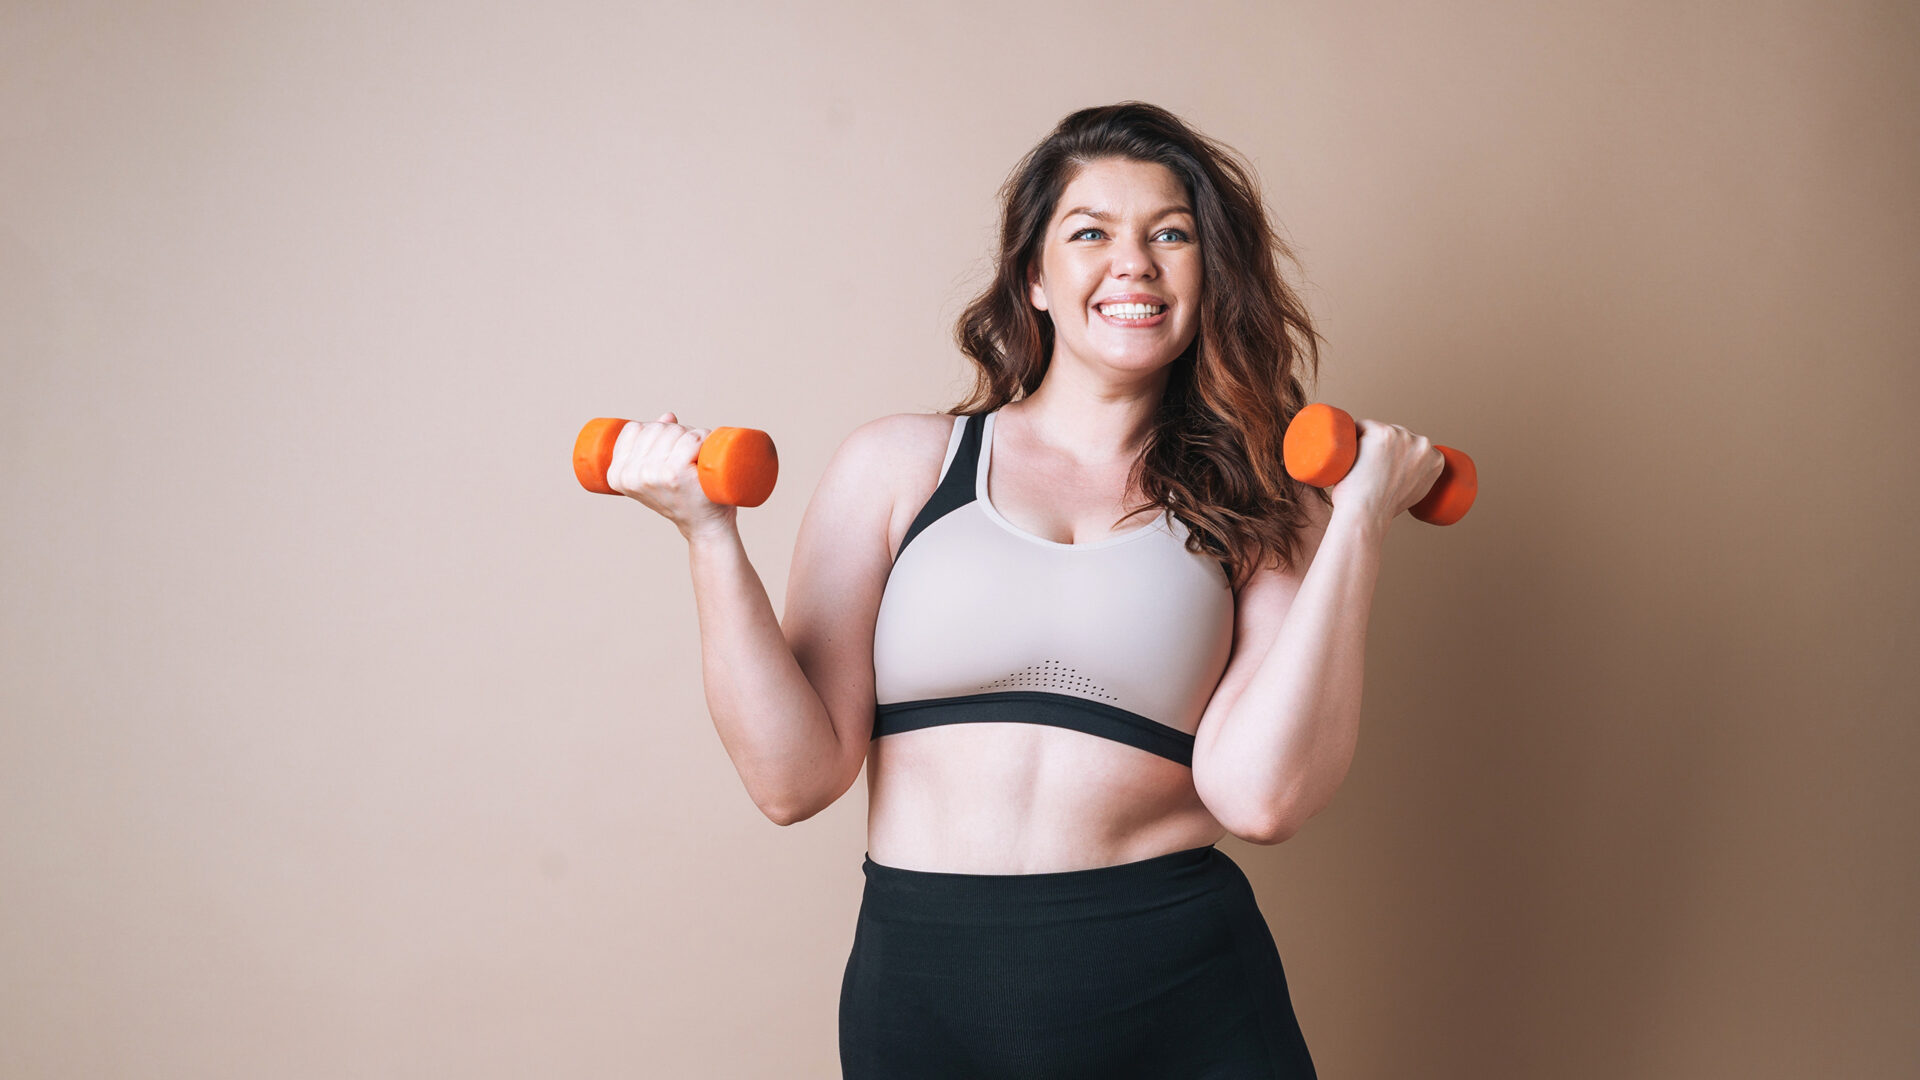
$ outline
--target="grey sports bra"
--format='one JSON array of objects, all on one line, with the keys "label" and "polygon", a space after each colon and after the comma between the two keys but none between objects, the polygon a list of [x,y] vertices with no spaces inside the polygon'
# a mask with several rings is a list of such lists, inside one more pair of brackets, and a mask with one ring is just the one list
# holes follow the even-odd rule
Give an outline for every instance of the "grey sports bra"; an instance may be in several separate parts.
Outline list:
[{"label": "grey sports bra", "polygon": [[876,712],[872,737],[952,723],[1013,722],[1047,724],[1114,740],[1190,766],[1197,723],[1228,661],[1233,636],[1234,596],[1222,562],[1184,549],[1187,527],[1167,510],[1150,523],[1089,544],[1064,544],[1029,534],[1002,518],[986,496],[995,413],[956,417],[938,485],[904,536],[883,592],[875,633]]}]

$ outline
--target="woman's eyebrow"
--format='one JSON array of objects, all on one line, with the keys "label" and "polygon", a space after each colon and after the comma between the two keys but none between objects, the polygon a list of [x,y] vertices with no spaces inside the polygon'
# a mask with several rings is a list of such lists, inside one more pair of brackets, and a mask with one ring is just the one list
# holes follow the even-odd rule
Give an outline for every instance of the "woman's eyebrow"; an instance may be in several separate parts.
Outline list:
[{"label": "woman's eyebrow", "polygon": [[[1082,215],[1106,222],[1111,222],[1115,220],[1115,216],[1099,209],[1084,207],[1076,207],[1066,213],[1065,217],[1071,217],[1077,215]],[[1192,216],[1192,210],[1184,205],[1174,205],[1163,208],[1151,215],[1148,220],[1156,220],[1172,214],[1180,213]]]}]

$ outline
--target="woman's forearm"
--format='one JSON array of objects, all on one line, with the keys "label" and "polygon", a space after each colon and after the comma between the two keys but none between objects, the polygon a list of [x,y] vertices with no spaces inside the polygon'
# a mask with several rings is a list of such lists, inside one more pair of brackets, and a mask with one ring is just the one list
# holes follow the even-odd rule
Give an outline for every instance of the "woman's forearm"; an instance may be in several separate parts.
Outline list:
[{"label": "woman's forearm", "polygon": [[1366,630],[1387,523],[1359,511],[1343,515],[1337,506],[1274,641],[1255,673],[1226,714],[1212,750],[1212,760],[1224,772],[1221,788],[1239,793],[1267,841],[1281,842],[1330,802],[1349,769],[1357,740],[1363,679]]},{"label": "woman's forearm", "polygon": [[803,817],[820,789],[829,785],[837,770],[838,742],[828,712],[795,658],[774,613],[767,591],[748,559],[737,529],[732,522],[686,532],[700,634],[703,681],[710,714],[726,749],[754,802],[771,820],[784,825]]}]

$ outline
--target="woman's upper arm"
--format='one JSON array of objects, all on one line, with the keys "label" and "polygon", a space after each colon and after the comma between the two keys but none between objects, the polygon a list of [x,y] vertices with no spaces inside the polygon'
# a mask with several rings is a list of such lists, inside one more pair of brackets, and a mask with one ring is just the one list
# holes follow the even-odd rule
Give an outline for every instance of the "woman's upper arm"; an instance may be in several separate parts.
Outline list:
[{"label": "woman's upper arm", "polygon": [[[1291,570],[1263,566],[1253,574],[1235,597],[1235,629],[1229,661],[1202,715],[1196,733],[1195,762],[1196,787],[1217,818],[1233,817],[1230,807],[1214,805],[1224,801],[1226,793],[1211,792],[1205,762],[1222,718],[1230,711],[1261,666],[1278,634],[1327,526],[1331,508],[1314,496],[1305,499],[1308,520],[1300,533],[1299,558]],[[1235,829],[1236,835],[1251,838]]]},{"label": "woman's upper arm", "polygon": [[796,660],[826,708],[843,752],[840,777],[849,787],[856,778],[870,739],[876,698],[873,658],[874,633],[881,597],[892,566],[890,536],[897,495],[916,462],[915,435],[923,433],[925,417],[897,413],[868,422],[849,434],[832,456],[804,512],[795,543],[782,622],[783,632]]}]

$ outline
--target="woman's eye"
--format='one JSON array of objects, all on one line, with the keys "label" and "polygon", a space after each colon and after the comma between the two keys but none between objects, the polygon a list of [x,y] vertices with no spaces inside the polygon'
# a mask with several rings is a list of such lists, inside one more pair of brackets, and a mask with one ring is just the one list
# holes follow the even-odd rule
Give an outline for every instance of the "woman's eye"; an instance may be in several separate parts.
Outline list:
[{"label": "woman's eye", "polygon": [[[1176,242],[1190,241],[1191,237],[1183,230],[1176,228],[1167,228],[1155,233],[1156,238],[1172,234]],[[1088,227],[1077,231],[1070,235],[1069,240],[1076,240],[1087,234],[1101,234],[1102,230],[1092,227]]]},{"label": "woman's eye", "polygon": [[[1162,229],[1154,236],[1163,237],[1171,234],[1176,242],[1190,241],[1190,236],[1183,230],[1175,228]],[[1102,230],[1093,227],[1089,227],[1077,231],[1069,236],[1069,240],[1076,240],[1088,234],[1101,234]]]}]

